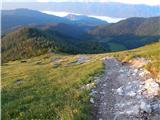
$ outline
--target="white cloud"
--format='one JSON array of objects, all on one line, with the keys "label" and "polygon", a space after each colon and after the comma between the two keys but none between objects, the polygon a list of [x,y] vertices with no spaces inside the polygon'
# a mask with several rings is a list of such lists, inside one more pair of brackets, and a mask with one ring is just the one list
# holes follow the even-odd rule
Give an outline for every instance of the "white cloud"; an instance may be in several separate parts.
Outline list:
[{"label": "white cloud", "polygon": [[[160,5],[160,0],[108,0],[111,2],[119,2],[123,3],[136,4],[141,4],[154,5]],[[102,0],[104,1],[106,0]]]},{"label": "white cloud", "polygon": [[[104,16],[94,16],[86,15],[88,16],[100,19],[106,21],[110,23],[115,23],[121,20],[126,19],[124,18],[115,18]],[[47,14],[49,14],[54,15],[62,17],[67,16],[69,14],[82,15],[80,14],[68,12],[60,12],[46,11],[40,11]]]},{"label": "white cloud", "polygon": [[136,4],[140,4],[155,5],[160,5],[160,0],[1,0],[4,2],[118,2],[123,3]]},{"label": "white cloud", "polygon": [[160,0],[57,0],[59,1],[55,0],[37,0],[37,2],[118,2],[122,3],[135,4],[140,4],[155,5],[160,5]]}]

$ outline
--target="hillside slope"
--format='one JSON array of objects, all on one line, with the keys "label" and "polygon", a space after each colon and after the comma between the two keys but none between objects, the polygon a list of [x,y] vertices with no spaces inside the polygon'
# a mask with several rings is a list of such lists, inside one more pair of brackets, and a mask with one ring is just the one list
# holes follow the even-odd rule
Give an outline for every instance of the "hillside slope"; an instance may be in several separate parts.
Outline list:
[{"label": "hillside slope", "polygon": [[26,9],[16,9],[14,10],[2,10],[2,33],[7,32],[5,31],[9,31],[16,27],[30,24],[37,24],[52,23],[52,22],[56,23],[65,22],[63,23],[67,23],[71,22],[67,19],[52,15],[47,15],[49,14],[42,13],[38,11]]},{"label": "hillside slope", "polygon": [[160,26],[159,28],[160,22],[160,17],[141,18],[135,17],[133,18],[129,18],[125,20],[123,20],[119,22],[107,25],[99,26],[96,28],[90,31],[89,32],[94,35],[96,35],[100,37],[114,36],[123,35],[127,35],[144,36],[160,36]]},{"label": "hillside slope", "polygon": [[74,17],[78,17],[78,19],[73,21],[74,20],[69,19],[69,15],[68,17],[60,17],[53,15],[46,14],[35,10],[27,9],[17,9],[13,10],[2,10],[2,33],[4,33],[12,30],[18,27],[26,25],[30,25],[47,24],[51,24],[60,23],[71,24],[78,25],[83,27],[90,28],[93,26],[99,25],[107,23],[107,22],[100,20],[101,19],[91,18],[86,16],[82,16],[80,18],[77,16]]},{"label": "hillside slope", "polygon": [[28,25],[28,27],[21,27],[3,35],[2,38],[2,62],[5,61],[14,60],[23,58],[28,58],[34,56],[43,54],[49,51],[63,52],[71,54],[86,53],[100,53],[117,51],[133,49],[157,41],[160,37],[160,30],[159,25],[160,17],[154,17],[150,18],[130,18],[119,22],[114,24],[109,24],[101,26],[101,25],[94,28],[90,28],[86,26],[73,24],[59,23],[51,23],[35,25]]},{"label": "hillside slope", "polygon": [[153,43],[139,48],[132,50],[121,52],[114,53],[112,54],[111,52],[111,56],[112,55],[120,60],[125,62],[125,61],[129,62],[128,61],[138,57],[142,58],[140,57],[142,57],[150,61],[146,66],[145,66],[147,70],[151,72],[151,73],[157,77],[159,77],[160,79],[160,41]]},{"label": "hillside slope", "polygon": [[84,36],[83,40],[77,37],[84,33],[82,31],[80,34],[80,30],[75,30],[69,29],[74,32],[69,33],[69,31],[64,31],[67,30],[62,28],[67,28],[67,25],[63,24],[59,24],[59,26],[57,29],[57,25],[48,27],[46,26],[27,27],[23,27],[19,28],[12,32],[5,34],[2,38],[2,62],[6,62],[10,60],[15,60],[24,58],[28,58],[46,53],[49,51],[52,52],[61,52],[73,54],[80,53],[89,53],[102,52],[106,49],[101,48],[99,44],[97,42],[93,41],[87,41],[89,40],[84,41],[85,37]]},{"label": "hillside slope", "polygon": [[98,26],[94,29],[88,31],[88,33],[95,37],[97,40],[98,41],[104,45],[108,44],[112,49],[113,46],[117,46],[117,48],[123,46],[127,49],[131,49],[136,48],[155,41],[156,40],[160,38],[160,17],[152,17],[150,18],[129,18],[125,20],[123,20],[117,23],[100,26]]},{"label": "hillside slope", "polygon": [[91,105],[89,102],[89,90],[83,90],[84,87],[93,82],[93,76],[96,74],[102,73],[104,68],[102,58],[110,56],[126,61],[135,57],[143,57],[152,61],[148,64],[158,72],[160,72],[160,61],[159,63],[160,55],[160,41],[140,48],[128,51],[110,53],[108,54],[79,55],[67,55],[51,54],[47,54],[40,56],[28,59],[23,59],[23,61],[16,61],[5,63],[2,67],[2,118],[5,119],[56,119],[56,118],[73,120],[76,119],[80,119],[91,120]]},{"label": "hillside slope", "polygon": [[2,38],[2,62],[4,61],[20,59],[24,58],[28,58],[34,56],[40,55],[45,53],[49,51],[62,51],[60,50],[65,51],[65,48],[72,48],[72,50],[74,50],[74,46],[71,46],[74,44],[67,44],[67,40],[66,42],[67,37],[65,37],[65,41],[62,37],[60,39],[56,36],[59,36],[57,32],[54,32],[54,35],[48,34],[47,32],[34,28],[27,28],[23,27],[25,28],[20,28],[15,31],[8,34]]}]

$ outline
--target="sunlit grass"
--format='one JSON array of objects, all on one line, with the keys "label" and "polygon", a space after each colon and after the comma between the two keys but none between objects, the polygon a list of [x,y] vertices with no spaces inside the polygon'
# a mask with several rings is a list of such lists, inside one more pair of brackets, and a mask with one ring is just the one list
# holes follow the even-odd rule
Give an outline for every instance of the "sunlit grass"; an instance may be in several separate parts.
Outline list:
[{"label": "sunlit grass", "polygon": [[[144,66],[156,76],[160,73],[160,42],[149,45],[134,50],[117,52],[105,54],[99,54],[87,55],[90,59],[90,61],[82,64],[77,64],[69,65],[67,64],[74,61],[81,55],[67,55],[49,54],[36,57],[30,59],[26,59],[27,62],[17,61],[9,62],[2,66],[2,117],[4,120],[17,119],[19,120],[24,119],[28,120],[33,119],[40,119],[44,120],[48,119],[55,120],[87,120],[91,119],[91,106],[89,102],[89,91],[81,89],[83,85],[92,82],[92,78],[95,74],[99,74],[103,72],[104,66],[101,59],[104,57],[109,56],[115,57],[122,61],[128,61],[136,57],[143,57],[151,61],[148,65]],[[62,61],[56,63],[51,60],[54,58],[60,58]]]},{"label": "sunlit grass", "polygon": [[[83,85],[91,82],[91,78],[94,74],[102,72],[103,67],[103,63],[99,60],[93,59],[92,55],[90,56],[93,61],[86,63],[75,65],[66,66],[66,64],[75,60],[79,56],[52,55],[48,58],[44,60],[44,56],[37,57],[29,60],[25,63],[21,63],[20,61],[16,61],[8,63],[2,67],[2,118],[6,120],[15,119],[51,119],[71,120],[75,119],[79,120],[86,119],[84,120],[90,119],[90,112],[91,107],[89,103],[89,98],[88,93],[89,91],[82,90],[81,88]],[[53,67],[54,62],[51,62],[51,58],[53,58],[56,57],[66,60],[64,62],[62,61],[60,66],[56,68]],[[17,80],[20,80],[21,83],[17,83]],[[42,63],[37,65],[37,61]]]}]

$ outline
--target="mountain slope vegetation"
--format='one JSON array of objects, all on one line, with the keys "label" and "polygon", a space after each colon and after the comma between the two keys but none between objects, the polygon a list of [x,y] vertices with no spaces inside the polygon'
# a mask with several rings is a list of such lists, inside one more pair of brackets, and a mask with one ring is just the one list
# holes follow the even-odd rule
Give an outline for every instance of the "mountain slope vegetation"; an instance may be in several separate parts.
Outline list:
[{"label": "mountain slope vegetation", "polygon": [[153,17],[149,18],[129,18],[125,20],[119,21],[121,22],[106,25],[100,26],[98,26],[94,29],[88,31],[88,33],[95,37],[97,40],[103,44],[113,44],[113,43],[118,45],[121,46],[123,45],[126,49],[131,49],[145,45],[155,41],[160,38],[160,26],[159,28],[160,22],[160,17]]},{"label": "mountain slope vegetation", "polygon": [[102,52],[105,50],[99,46],[101,45],[94,41],[86,41],[79,39],[76,38],[71,35],[64,33],[60,30],[47,28],[43,29],[43,27],[39,28],[39,29],[36,27],[21,27],[14,31],[7,34],[2,37],[2,62],[7,62],[5,61],[20,59],[25,58],[29,58],[31,57],[40,55],[49,52],[47,51],[54,52],[61,52],[73,54],[80,53],[89,53]]},{"label": "mountain slope vegetation", "polygon": [[136,49],[122,52],[112,53],[114,54],[110,53],[115,57],[119,59],[119,60],[128,62],[128,61],[138,57],[142,58],[141,57],[146,59],[147,60],[151,61],[145,66],[147,70],[151,72],[155,77],[159,77],[160,79],[160,40],[157,40],[159,41],[148,45],[146,45],[144,46]]},{"label": "mountain slope vegetation", "polygon": [[139,17],[135,18],[137,17],[133,18],[129,18],[125,20],[123,20],[119,22],[111,24],[98,26],[98,27],[90,31],[91,34],[96,35],[101,37],[114,36],[123,35],[127,35],[144,36],[157,36],[159,35],[160,37],[160,26],[159,28],[160,22],[160,17],[143,18],[137,18]]},{"label": "mountain slope vegetation", "polygon": [[[10,32],[2,34],[2,62],[6,62],[10,60],[22,59],[23,58],[28,58],[46,53],[49,51],[56,52],[60,52],[72,54],[84,53],[100,53],[118,51],[123,50],[127,50],[143,46],[144,45],[149,44],[156,41],[160,38],[160,30],[159,25],[160,17],[142,18],[130,18],[121,21],[117,23],[110,24],[106,24],[95,26],[97,27],[84,24],[72,22],[66,18],[62,18],[54,16],[46,16],[50,18],[45,21],[49,20],[53,21],[53,18],[57,22],[47,23],[45,24],[40,21],[36,24],[29,24],[28,22],[26,27],[20,27],[16,28]],[[22,18],[22,12],[24,16],[40,17],[47,15],[40,12],[24,9],[26,10],[14,10],[7,13],[3,12],[4,16],[6,14],[9,16],[15,15]],[[75,19],[80,19],[82,18],[82,22],[84,17],[85,16],[79,16],[77,17],[81,17]],[[10,21],[9,23],[13,25],[13,23]],[[32,14],[28,14],[29,11]],[[93,21],[90,20],[86,22]],[[3,20],[1,24],[3,25]]]},{"label": "mountain slope vegetation", "polygon": [[[143,57],[151,61],[148,65],[158,73],[160,72],[159,65],[160,41],[140,48],[128,51],[124,51],[104,54],[82,55],[63,55],[51,53],[52,54],[45,54],[37,57],[33,57],[30,59],[23,59],[24,62],[19,61],[19,60],[6,63],[2,66],[2,118],[7,119],[65,119],[69,120],[80,119],[91,120],[91,105],[89,102],[89,90],[82,89],[87,83],[92,83],[93,77],[97,74],[102,74],[104,68],[102,58],[109,56],[114,57],[118,59],[127,61],[135,57]],[[82,57],[88,57],[89,61],[79,64],[75,61]]]}]

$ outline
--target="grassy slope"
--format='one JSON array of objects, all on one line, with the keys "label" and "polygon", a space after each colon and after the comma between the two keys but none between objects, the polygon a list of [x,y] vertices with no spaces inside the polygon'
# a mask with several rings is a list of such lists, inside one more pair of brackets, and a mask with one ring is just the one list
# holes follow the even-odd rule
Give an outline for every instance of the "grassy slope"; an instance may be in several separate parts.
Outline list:
[{"label": "grassy slope", "polygon": [[143,57],[151,61],[150,63],[145,66],[153,75],[158,76],[160,77],[160,40],[159,42],[144,46],[144,47],[139,48],[132,50],[120,52],[112,53],[109,55],[116,57],[121,60],[123,61],[127,61],[136,57]]},{"label": "grassy slope", "polygon": [[[150,71],[156,75],[160,72],[160,54],[160,42],[153,44],[133,50],[127,51],[118,52],[106,54],[87,55],[94,60],[90,62],[77,65],[65,66],[67,63],[75,61],[78,56],[56,55],[49,55],[48,59],[45,55],[27,60],[27,63],[22,63],[19,61],[10,62],[2,66],[2,118],[6,120],[7,119],[15,118],[20,119],[30,119],[32,118],[47,119],[76,120],[84,120],[90,119],[90,111],[91,107],[88,101],[89,101],[88,91],[82,91],[81,88],[84,84],[91,82],[91,79],[94,74],[98,72],[99,74],[103,69],[103,65],[100,59],[106,56],[112,56],[116,57],[121,60],[126,61],[133,58],[138,56],[147,58],[151,60],[151,63],[146,66]],[[52,58],[56,58],[59,57],[66,61],[60,63],[58,68],[53,68],[54,64],[51,60]],[[22,83],[17,85],[16,81],[17,79],[21,79]],[[35,64],[41,61],[41,64]]]},{"label": "grassy slope", "polygon": [[[82,91],[81,88],[84,84],[89,83],[92,75],[96,73],[101,71],[103,67],[102,62],[98,60],[91,62],[77,65],[73,65],[65,67],[66,64],[75,60],[77,56],[56,55],[52,55],[48,58],[45,58],[45,56],[42,56],[30,59],[27,60],[27,63],[21,63],[20,61],[16,61],[8,63],[2,67],[2,117],[4,120],[8,120],[12,118],[23,119],[28,119],[28,120],[32,118],[37,119],[51,119],[72,120],[70,119],[80,120],[85,119],[85,120],[89,119],[90,110],[91,106],[88,103],[89,96],[88,95],[88,91]],[[55,62],[51,62],[51,58],[59,57],[67,61],[65,61],[60,63],[60,66],[56,68],[53,68]],[[19,80],[23,80],[21,84],[17,84],[15,80]],[[35,64],[40,61],[43,63],[40,65]],[[97,56],[89,56],[94,58]]]}]

